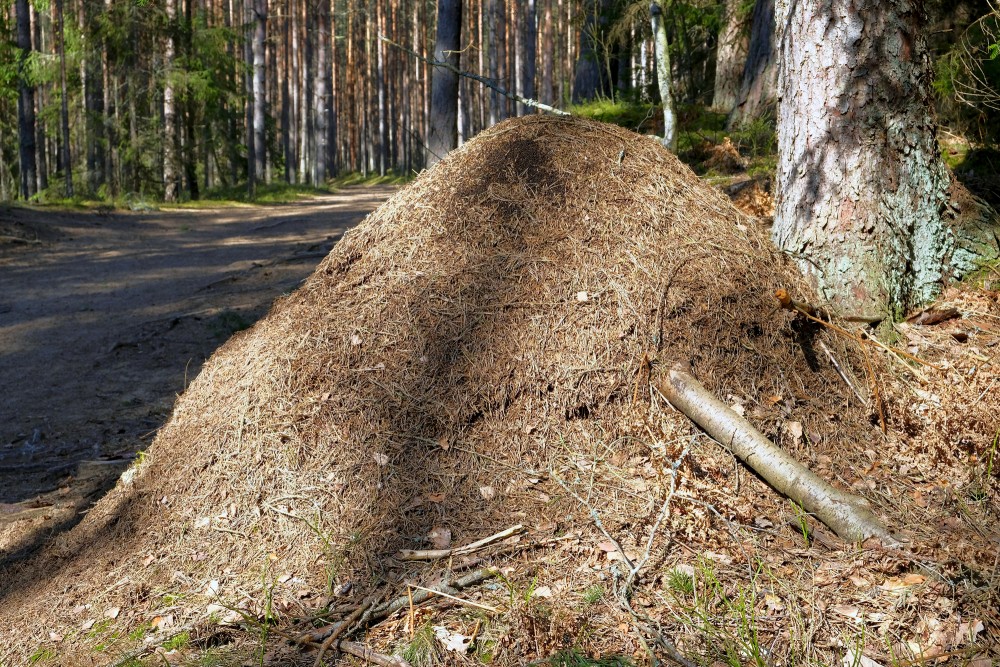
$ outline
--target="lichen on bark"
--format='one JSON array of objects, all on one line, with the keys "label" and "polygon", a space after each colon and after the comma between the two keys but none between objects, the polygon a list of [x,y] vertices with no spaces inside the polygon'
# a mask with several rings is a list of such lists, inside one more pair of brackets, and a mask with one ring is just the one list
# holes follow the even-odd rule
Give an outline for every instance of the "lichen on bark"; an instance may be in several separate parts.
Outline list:
[{"label": "lichen on bark", "polygon": [[990,237],[989,209],[968,207],[957,232],[952,180],[937,147],[935,122],[931,112],[930,61],[922,35],[919,7],[910,1],[836,0],[825,3],[794,3],[778,0],[775,11],[781,26],[778,126],[779,157],[774,242],[793,257],[829,305],[841,314],[871,319],[898,315],[936,297],[945,281],[968,271],[979,260],[997,256],[996,236]]}]

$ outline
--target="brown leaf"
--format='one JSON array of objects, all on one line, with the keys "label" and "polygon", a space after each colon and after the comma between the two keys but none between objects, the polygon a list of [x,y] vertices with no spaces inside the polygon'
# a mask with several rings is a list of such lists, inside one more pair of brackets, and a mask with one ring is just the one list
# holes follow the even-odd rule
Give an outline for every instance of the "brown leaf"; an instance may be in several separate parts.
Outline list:
[{"label": "brown leaf", "polygon": [[437,493],[432,493],[424,494],[424,498],[429,501],[435,503],[439,503],[443,502],[446,497],[446,494],[442,492]]},{"label": "brown leaf", "polygon": [[428,535],[428,540],[435,549],[446,549],[450,547],[452,539],[452,535],[451,530],[445,527],[437,526],[432,529]]},{"label": "brown leaf", "polygon": [[942,308],[936,307],[929,307],[905,320],[911,324],[927,326],[933,325],[959,316],[959,310],[953,307]]}]

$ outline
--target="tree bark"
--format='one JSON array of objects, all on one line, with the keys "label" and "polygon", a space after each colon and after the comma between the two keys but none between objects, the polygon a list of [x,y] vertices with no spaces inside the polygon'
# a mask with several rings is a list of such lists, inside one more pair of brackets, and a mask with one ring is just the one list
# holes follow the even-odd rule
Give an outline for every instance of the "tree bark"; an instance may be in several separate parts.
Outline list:
[{"label": "tree bark", "polygon": [[718,41],[713,102],[712,106],[717,110],[726,113],[732,112],[738,102],[744,65],[747,59],[748,45],[748,38],[745,12],[741,11],[741,2],[737,0],[726,0]]},{"label": "tree bark", "polygon": [[671,87],[671,72],[668,43],[665,24],[659,0],[653,0],[649,8],[652,26],[656,66],[657,81],[663,110],[664,121],[663,144],[671,150],[676,152],[677,144],[676,128],[677,122],[675,109]]},{"label": "tree bark", "polygon": [[[523,98],[536,99],[535,77],[536,73],[537,45],[537,19],[536,0],[526,0],[523,9],[523,29],[521,33],[521,82],[519,93]],[[530,108],[523,104],[519,104],[518,111],[519,115],[527,114]]]},{"label": "tree bark", "polygon": [[[457,73],[443,67],[435,67],[432,76],[431,90],[432,98],[430,134],[428,140],[427,163],[430,167],[457,146],[458,83],[459,77]],[[437,35],[434,53],[434,60],[442,62],[448,62],[457,69],[459,64],[460,44],[462,21],[462,0],[438,0]]]},{"label": "tree bark", "polygon": [[254,182],[259,183],[265,181],[266,143],[266,129],[265,125],[266,111],[265,77],[266,57],[265,44],[268,13],[268,0],[252,0],[253,4],[254,27],[252,51],[253,63],[253,82],[252,86],[253,96],[253,143],[252,168],[254,175]]},{"label": "tree bark", "polygon": [[312,144],[314,145],[312,179],[313,185],[320,186],[327,180],[327,147],[328,133],[327,122],[328,118],[327,111],[328,98],[326,70],[329,66],[328,60],[330,37],[330,15],[329,0],[317,0],[316,22],[314,82],[313,87],[313,120],[314,138]]},{"label": "tree bark", "polygon": [[17,107],[18,115],[20,196],[26,200],[36,194],[37,176],[35,118],[35,88],[29,77],[28,66],[28,59],[32,50],[30,9],[28,0],[16,0],[15,7],[18,56],[17,55],[19,94]]},{"label": "tree bark", "polygon": [[936,297],[947,277],[961,275],[976,267],[976,260],[999,255],[995,215],[970,199],[962,201],[939,154],[931,108],[931,66],[924,40],[922,15],[910,0],[836,0],[823,4],[778,0],[777,15],[787,37],[781,41],[778,122],[779,161],[775,223],[771,234],[778,247],[792,256],[820,294],[839,313],[864,319],[895,317]]},{"label": "tree bark", "polygon": [[61,159],[65,185],[65,196],[71,199],[74,195],[69,122],[66,65],[63,0],[54,0],[53,9],[55,14],[56,32],[56,47],[59,53],[61,97],[61,118],[62,134]]},{"label": "tree bark", "polygon": [[775,20],[775,0],[756,0],[751,19],[751,30],[746,60],[743,70],[738,100],[728,120],[729,127],[735,127],[761,117],[774,116],[776,101],[776,82],[778,62],[778,25]]},{"label": "tree bark", "polygon": [[605,91],[604,70],[600,63],[600,56],[596,42],[596,35],[603,21],[603,9],[608,0],[586,0],[586,17],[580,32],[580,42],[579,53],[576,63],[572,94],[572,103],[578,104],[595,99]]},{"label": "tree bark", "polygon": [[164,47],[163,136],[163,169],[164,201],[173,202],[178,200],[179,194],[178,151],[176,125],[176,104],[173,77],[176,49],[176,11],[175,0],[166,0],[167,32]]}]

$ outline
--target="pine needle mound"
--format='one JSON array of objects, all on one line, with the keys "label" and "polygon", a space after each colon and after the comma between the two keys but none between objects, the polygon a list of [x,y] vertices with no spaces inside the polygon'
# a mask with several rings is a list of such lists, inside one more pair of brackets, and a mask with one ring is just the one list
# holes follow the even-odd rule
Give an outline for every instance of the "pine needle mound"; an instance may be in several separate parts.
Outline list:
[{"label": "pine needle mound", "polygon": [[[809,300],[793,267],[773,250],[765,230],[653,141],[616,127],[583,120],[535,116],[504,122],[468,143],[400,192],[342,240],[300,289],[275,303],[268,316],[221,347],[177,402],[172,416],[142,459],[76,528],[6,578],[0,590],[0,625],[21,629],[0,635],[0,654],[16,665],[44,646],[58,664],[110,662],[179,628],[204,629],[233,607],[286,619],[326,605],[333,590],[349,582],[361,597],[380,587],[397,596],[403,577],[419,580],[429,566],[393,560],[396,549],[427,548],[431,528],[446,527],[459,546],[521,522],[536,534],[577,535],[577,548],[533,566],[549,581],[566,581],[559,603],[579,629],[579,592],[597,577],[592,544],[601,540],[586,509],[559,482],[585,496],[627,548],[641,552],[670,482],[663,473],[688,448],[678,485],[713,508],[688,504],[670,515],[665,529],[703,545],[736,544],[720,517],[739,527],[771,511],[775,524],[784,501],[752,476],[735,472],[734,462],[649,391],[644,359],[690,361],[698,377],[723,400],[744,405],[755,423],[807,462],[821,458],[827,472],[850,483],[854,468],[844,444],[874,436],[868,413],[824,358],[818,361],[789,329],[790,315],[777,310],[772,291],[782,286]],[[546,645],[497,640],[498,665],[545,656]],[[603,636],[627,654],[635,640],[619,630]],[[862,365],[830,339],[845,368]],[[118,649],[94,653],[114,629]],[[516,636],[520,627],[512,620],[504,631]]]}]

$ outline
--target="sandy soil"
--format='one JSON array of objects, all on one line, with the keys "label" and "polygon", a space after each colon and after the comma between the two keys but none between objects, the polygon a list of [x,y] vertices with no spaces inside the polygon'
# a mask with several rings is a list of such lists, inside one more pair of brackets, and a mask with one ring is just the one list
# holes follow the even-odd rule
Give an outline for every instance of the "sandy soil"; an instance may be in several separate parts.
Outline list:
[{"label": "sandy soil", "polygon": [[59,212],[21,208],[0,209],[0,524],[43,512],[46,506],[79,506],[105,488],[165,421],[176,397],[198,372],[202,363],[228,336],[264,315],[275,297],[295,289],[341,236],[394,191],[389,187],[349,189],[289,205],[135,213]]}]

